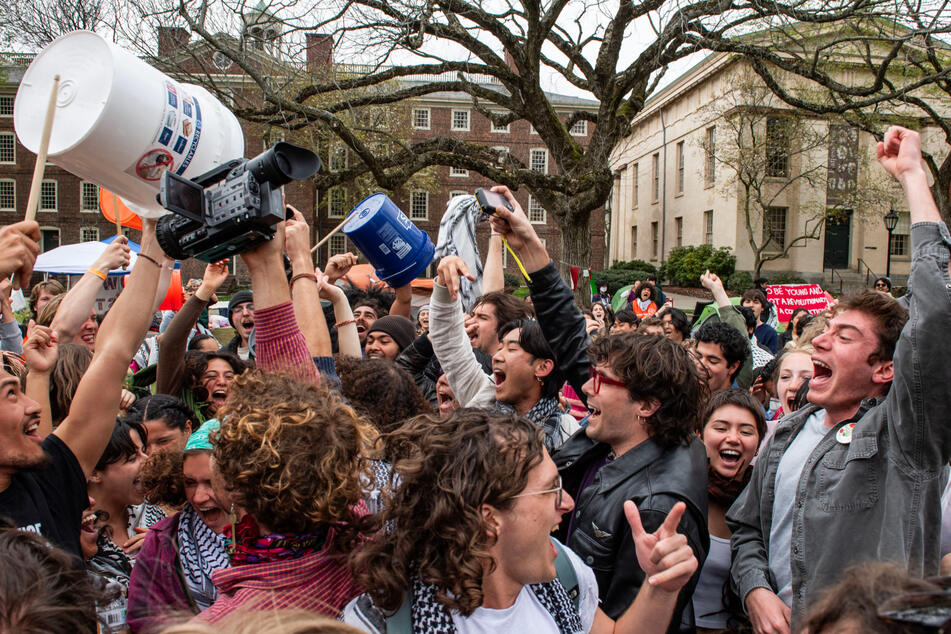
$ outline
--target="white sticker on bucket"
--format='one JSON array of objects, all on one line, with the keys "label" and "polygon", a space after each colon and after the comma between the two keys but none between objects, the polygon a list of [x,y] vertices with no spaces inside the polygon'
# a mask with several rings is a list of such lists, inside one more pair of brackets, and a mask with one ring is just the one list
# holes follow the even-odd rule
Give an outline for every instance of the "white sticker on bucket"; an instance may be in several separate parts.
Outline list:
[{"label": "white sticker on bucket", "polygon": [[185,171],[193,158],[201,135],[202,123],[201,110],[197,99],[185,91],[180,84],[166,80],[163,93],[164,109],[158,128],[149,147],[126,172],[148,181],[158,181],[165,169],[171,169],[180,175]]}]

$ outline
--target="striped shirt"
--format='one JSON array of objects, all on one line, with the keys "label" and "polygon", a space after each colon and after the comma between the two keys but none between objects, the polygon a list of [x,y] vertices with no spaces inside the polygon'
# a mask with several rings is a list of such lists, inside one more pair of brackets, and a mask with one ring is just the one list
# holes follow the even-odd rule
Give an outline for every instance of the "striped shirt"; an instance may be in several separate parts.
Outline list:
[{"label": "striped shirt", "polygon": [[352,578],[347,567],[328,557],[326,549],[299,558],[275,562],[244,565],[218,570],[212,574],[212,579],[219,592],[218,598],[213,605],[198,615],[195,619],[212,623],[219,621],[238,609],[261,611],[289,609],[302,609],[336,617],[347,603],[363,592]]},{"label": "striped shirt", "polygon": [[319,385],[319,376],[303,335],[295,318],[293,304],[289,301],[284,303],[254,311],[255,318],[256,362],[258,369],[267,372],[288,372],[302,381]]}]

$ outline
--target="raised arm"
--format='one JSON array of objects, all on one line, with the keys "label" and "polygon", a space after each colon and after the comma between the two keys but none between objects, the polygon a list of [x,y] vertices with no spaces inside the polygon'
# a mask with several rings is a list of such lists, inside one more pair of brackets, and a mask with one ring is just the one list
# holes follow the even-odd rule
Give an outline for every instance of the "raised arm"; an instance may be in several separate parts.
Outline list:
[{"label": "raised arm", "polygon": [[156,393],[179,396],[183,387],[184,365],[188,336],[196,324],[202,311],[214,301],[216,292],[228,277],[227,259],[220,262],[206,265],[201,285],[191,297],[174,316],[163,334],[159,346],[159,358],[156,373]]},{"label": "raised arm", "polygon": [[[732,326],[742,334],[745,340],[750,338],[746,326],[746,322],[742,315],[731,302],[724,288],[722,281],[716,274],[707,270],[701,277],[701,284],[710,291],[716,304],[719,316],[722,321]],[[737,385],[743,389],[749,389],[752,383],[752,355],[748,352],[741,365],[741,369],[736,378]]]},{"label": "raised arm", "polygon": [[503,234],[510,245],[519,255],[531,279],[529,286],[538,321],[547,340],[555,354],[557,365],[564,371],[569,384],[586,404],[586,396],[581,388],[589,378],[589,362],[587,352],[590,341],[584,317],[575,304],[572,291],[564,281],[551,261],[545,248],[518,202],[506,187],[498,186],[491,190],[505,195],[515,210],[497,209],[498,216],[490,219],[493,230]]},{"label": "raised arm", "polygon": [[152,318],[152,305],[164,255],[155,238],[155,220],[143,219],[143,236],[139,257],[125,287],[104,320],[99,332],[94,356],[77,389],[67,417],[54,433],[70,448],[86,474],[90,474],[108,442],[113,430],[119,405],[122,383],[131,360],[142,340]]},{"label": "raised arm", "polygon": [[412,288],[410,284],[405,285],[394,289],[395,293],[395,299],[389,310],[389,314],[394,315],[399,315],[411,320],[412,294]]},{"label": "raised arm", "polygon": [[352,309],[346,296],[342,289],[329,281],[329,277],[317,268],[315,273],[320,283],[320,298],[331,302],[336,323],[338,351],[342,355],[357,358],[362,358],[362,351]]},{"label": "raised arm", "polygon": [[947,334],[951,328],[951,301],[947,290],[951,287],[949,272],[951,239],[930,193],[924,168],[921,162],[920,140],[917,133],[893,125],[886,133],[876,152],[883,167],[899,180],[905,193],[911,216],[912,261],[909,282],[908,319],[894,352],[894,378],[886,400],[888,431],[892,440],[901,450],[899,455],[908,469],[927,475],[935,475],[951,460],[951,428],[947,421],[947,412],[951,405],[951,392],[940,378],[946,376],[949,341]]},{"label": "raised arm", "polygon": [[[58,334],[60,343],[73,343],[82,325],[88,318],[94,306],[96,297],[110,270],[129,265],[131,252],[128,243],[128,238],[119,235],[94,262],[81,278],[68,292],[63,299],[51,325]],[[150,308],[154,300],[157,278],[152,290],[153,294],[146,300],[146,308]],[[160,256],[155,260],[160,263],[166,258],[159,249]]]},{"label": "raised arm", "polygon": [[310,355],[324,357],[333,355],[329,330],[320,304],[319,289],[320,280],[315,273],[310,248],[310,229],[301,213],[292,207],[287,207],[293,211],[293,218],[285,222],[285,249],[292,266],[292,282],[290,289],[293,300],[295,317],[305,338]]},{"label": "raised arm", "polygon": [[284,222],[280,222],[274,237],[241,255],[250,272],[254,297],[255,317],[256,359],[258,368],[265,371],[284,371],[292,374],[302,381],[319,384],[319,375],[307,347],[307,342],[296,320],[288,283],[285,273],[282,255],[284,243]]},{"label": "raised arm", "polygon": [[26,394],[41,405],[40,426],[36,433],[42,438],[46,438],[52,431],[52,421],[50,395],[50,378],[58,356],[58,345],[56,333],[49,327],[37,326],[34,321],[30,320],[27,332],[27,338],[24,348],[24,356],[28,372],[26,384]]},{"label": "raised arm", "polygon": [[22,335],[14,314],[11,297],[13,286],[11,281],[5,277],[0,280],[0,350],[9,351],[19,354],[23,354]]},{"label": "raised arm", "polygon": [[490,234],[487,253],[485,263],[483,270],[482,289],[483,294],[504,290],[503,244],[501,234],[493,230]]}]

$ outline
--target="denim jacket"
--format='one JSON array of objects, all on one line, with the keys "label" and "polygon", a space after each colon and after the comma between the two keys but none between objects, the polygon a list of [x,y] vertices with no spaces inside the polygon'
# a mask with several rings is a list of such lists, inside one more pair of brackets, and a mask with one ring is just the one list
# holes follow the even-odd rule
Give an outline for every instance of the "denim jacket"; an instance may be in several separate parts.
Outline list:
[{"label": "denim jacket", "polygon": [[[951,354],[951,282],[948,271],[951,236],[943,223],[916,223],[911,230],[913,249],[908,319],[894,353],[894,379],[886,398],[864,400],[853,418],[832,426],[806,461],[795,495],[790,556],[793,598],[792,611],[794,621],[801,619],[819,591],[835,583],[846,566],[868,560],[892,561],[919,577],[938,573],[941,514],[940,496],[945,485],[951,453],[951,425],[947,422],[951,404],[951,390],[946,382],[948,358]],[[781,457],[817,406],[809,405],[784,418],[754,468],[752,480],[728,512],[726,520],[732,532],[732,579],[741,599],[758,586],[777,591],[769,572],[768,555],[776,473]],[[856,422],[849,444],[837,442],[836,431],[849,422]]]}]

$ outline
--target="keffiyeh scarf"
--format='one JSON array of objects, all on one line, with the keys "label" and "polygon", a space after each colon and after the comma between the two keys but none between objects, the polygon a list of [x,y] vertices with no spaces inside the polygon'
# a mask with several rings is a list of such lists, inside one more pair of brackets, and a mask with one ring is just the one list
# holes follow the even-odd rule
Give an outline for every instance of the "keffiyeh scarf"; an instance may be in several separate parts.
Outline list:
[{"label": "keffiyeh scarf", "polygon": [[177,535],[181,563],[188,592],[201,610],[208,608],[217,599],[217,591],[211,579],[213,571],[229,567],[225,536],[216,533],[208,527],[191,505],[186,503],[181,513]]},{"label": "keffiyeh scarf", "polygon": [[[551,398],[542,398],[525,414],[525,418],[542,427],[545,432],[545,441],[546,449],[550,452],[562,445],[565,439],[562,434],[561,423],[561,413],[557,399]],[[515,411],[513,406],[496,401],[495,407],[497,411],[512,415]]]}]

